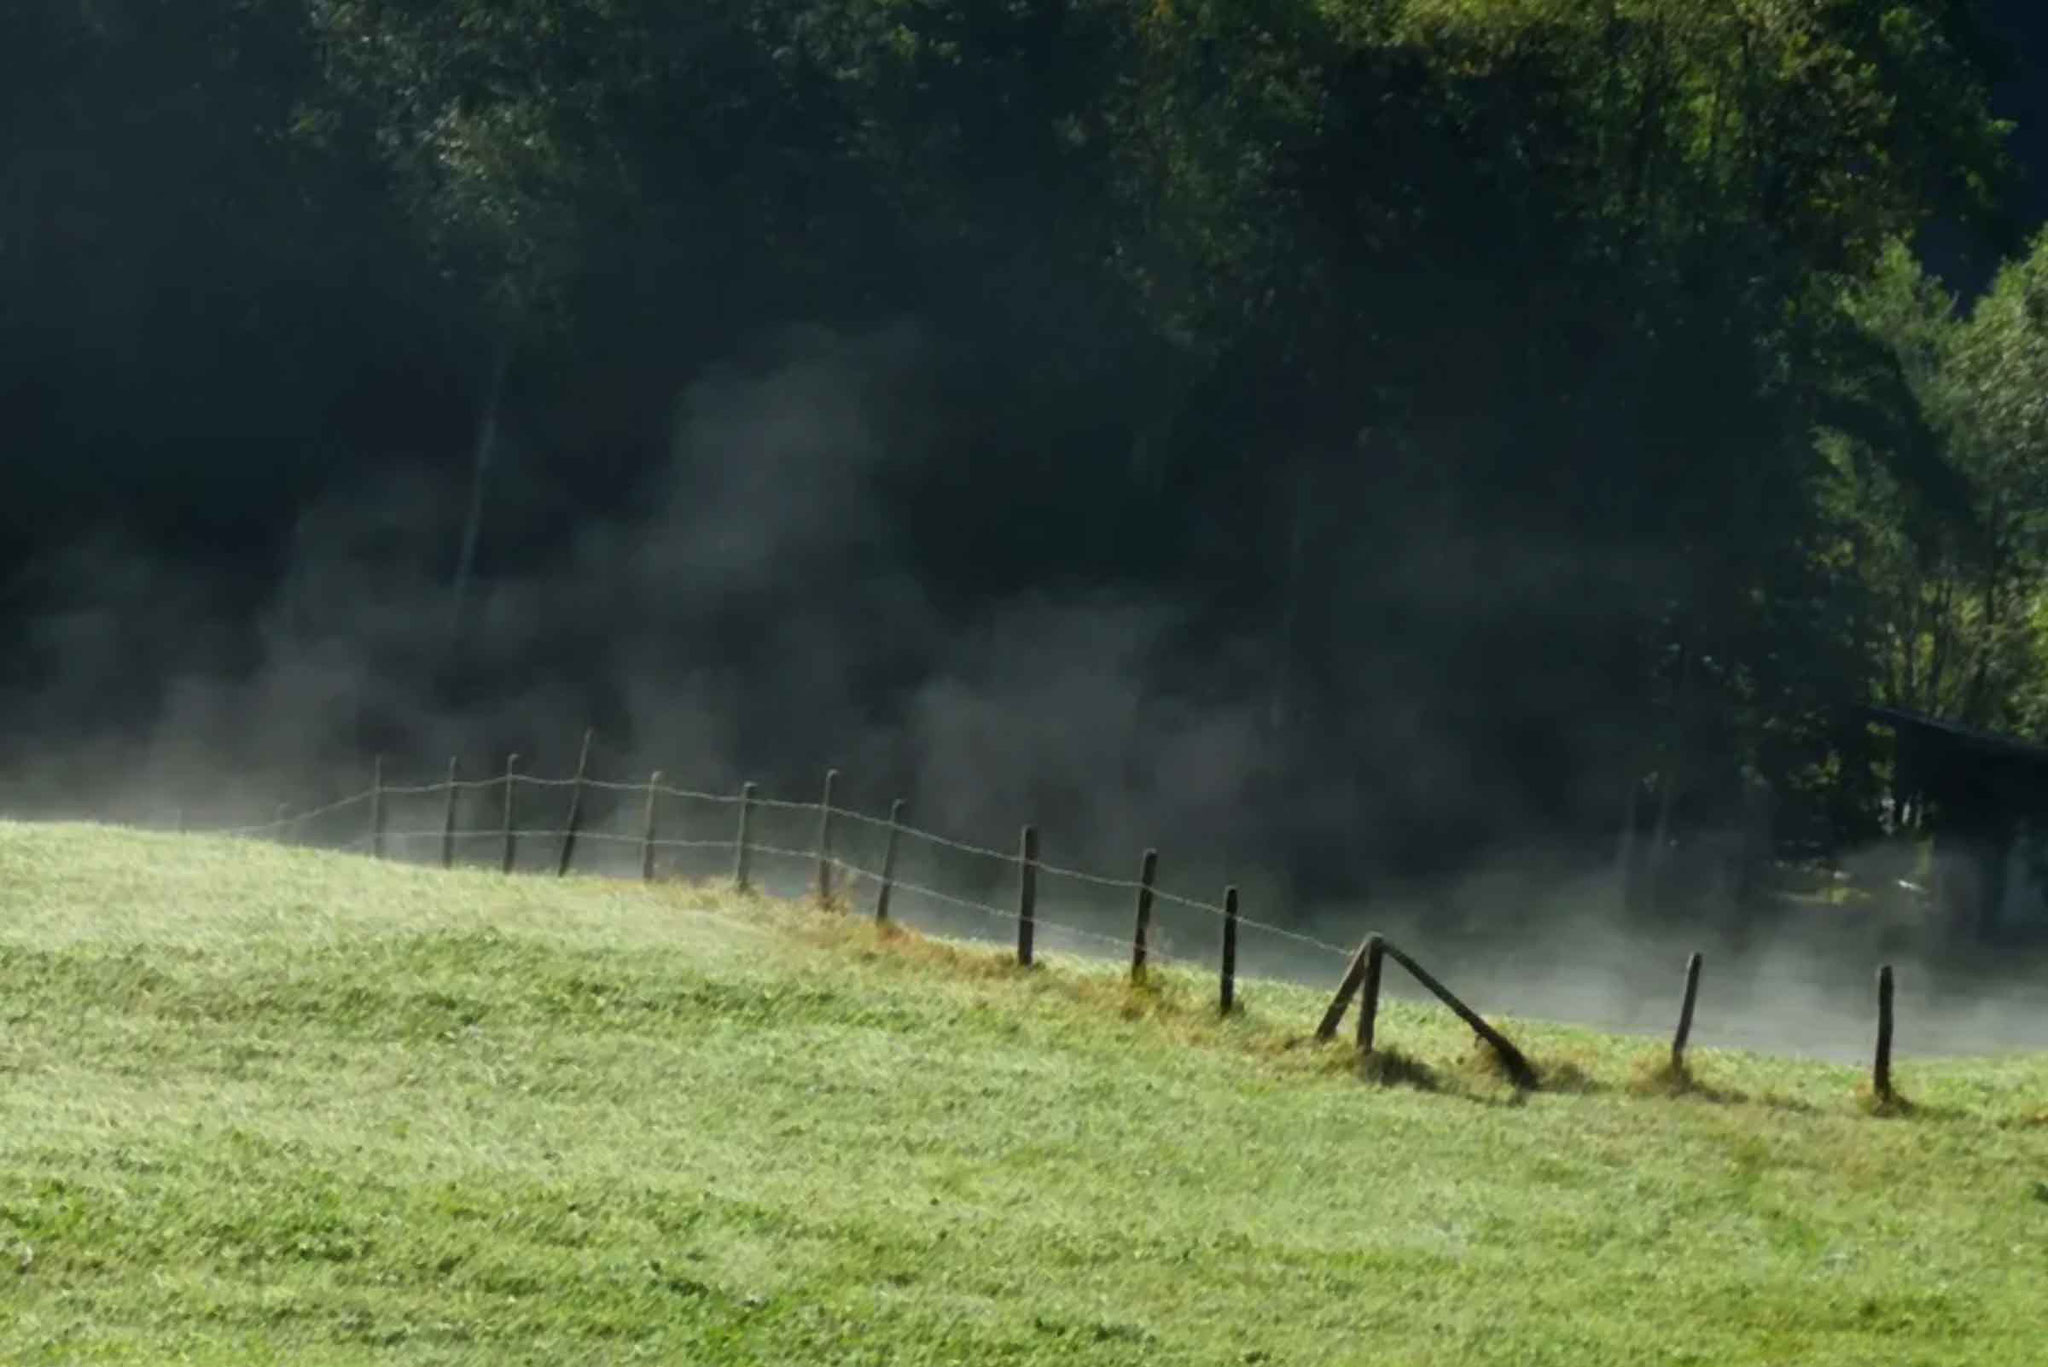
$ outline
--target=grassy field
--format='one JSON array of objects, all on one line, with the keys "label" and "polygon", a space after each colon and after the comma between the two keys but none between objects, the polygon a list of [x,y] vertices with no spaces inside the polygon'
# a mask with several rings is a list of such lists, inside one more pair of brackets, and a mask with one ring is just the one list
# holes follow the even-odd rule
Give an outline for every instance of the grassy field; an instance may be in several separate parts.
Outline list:
[{"label": "grassy field", "polygon": [[1504,1086],[1445,1013],[1394,1004],[1382,1024],[1397,1065],[1361,1078],[1347,1050],[1299,1044],[1322,1003],[1299,989],[1248,983],[1244,1017],[1215,1022],[1206,982],[1135,995],[1104,968],[1064,960],[1021,974],[990,951],[880,935],[864,923],[703,890],[432,871],[202,838],[0,824],[0,1362],[43,1363],[1464,1363],[2048,1363],[2048,1059],[1902,1065],[1911,1115],[1869,1115],[1850,1069],[1703,1053],[1697,1093],[1673,1097],[1642,1086],[1654,1045],[1532,1024],[1516,1028],[1550,1085],[1525,1097]]}]

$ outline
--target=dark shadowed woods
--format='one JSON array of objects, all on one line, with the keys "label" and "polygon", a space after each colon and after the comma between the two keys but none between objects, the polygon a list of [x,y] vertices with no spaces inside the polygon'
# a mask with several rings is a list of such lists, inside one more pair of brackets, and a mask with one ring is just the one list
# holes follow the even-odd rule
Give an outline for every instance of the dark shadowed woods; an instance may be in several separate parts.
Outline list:
[{"label": "dark shadowed woods", "polygon": [[1566,7],[1496,0],[660,4],[650,0],[208,0],[176,7],[22,0],[0,24],[0,762],[17,808],[204,803],[224,772],[281,794],[352,785],[372,754],[565,768],[588,721],[610,763],[808,791],[829,761],[874,801],[901,793],[938,825],[990,836],[1030,813],[1054,841],[1115,857],[1164,840],[1287,873],[1303,897],[1338,896],[1521,852],[1597,870],[1626,848],[1839,854],[1925,823],[1867,703],[2033,736],[2048,725],[2047,512],[2048,252],[2036,249],[2026,28],[1963,0],[1617,0]]}]

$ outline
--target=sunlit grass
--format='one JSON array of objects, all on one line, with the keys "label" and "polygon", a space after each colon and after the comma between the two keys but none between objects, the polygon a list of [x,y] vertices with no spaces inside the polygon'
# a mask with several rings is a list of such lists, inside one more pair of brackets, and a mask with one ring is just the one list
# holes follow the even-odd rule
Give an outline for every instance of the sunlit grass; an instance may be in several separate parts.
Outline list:
[{"label": "sunlit grass", "polygon": [[2048,1062],[2037,1057],[1897,1067],[1910,1112],[1870,1115],[1855,1069],[1703,1051],[1676,1077],[1652,1042],[1510,1021],[1546,1086],[1518,1093],[1445,1012],[1388,1003],[1375,1058],[1305,1041],[1324,1003],[1317,992],[1253,981],[1241,1017],[1216,1019],[1212,983],[1169,972],[1135,991],[1110,966],[1060,959],[1023,973],[1002,954],[714,890],[430,871],[265,846],[91,829],[0,826],[0,1362],[102,1361],[888,1363],[2017,1363],[2042,1360],[2048,1288]]}]

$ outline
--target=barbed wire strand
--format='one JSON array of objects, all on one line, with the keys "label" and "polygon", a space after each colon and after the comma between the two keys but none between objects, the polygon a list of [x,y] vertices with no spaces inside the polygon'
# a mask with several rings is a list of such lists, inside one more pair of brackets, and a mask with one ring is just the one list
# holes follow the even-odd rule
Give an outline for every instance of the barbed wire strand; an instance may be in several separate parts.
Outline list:
[{"label": "barbed wire strand", "polygon": [[280,829],[296,824],[300,824],[344,809],[369,799],[371,795],[369,789],[310,810],[258,824],[217,829],[214,833],[225,836],[247,836]]},{"label": "barbed wire strand", "polygon": [[656,786],[656,791],[663,795],[678,798],[712,803],[720,805],[737,805],[742,799],[738,794],[716,793],[699,790],[690,790],[664,784]]},{"label": "barbed wire strand", "polygon": [[818,803],[767,798],[756,795],[751,800],[751,805],[758,809],[776,810],[798,812],[818,813],[822,808]]},{"label": "barbed wire strand", "polygon": [[[737,846],[735,840],[656,839],[645,843],[641,835],[583,828],[575,833],[578,840],[639,846],[649,842],[656,849],[707,849],[732,850]],[[428,830],[386,831],[382,837],[387,841],[437,841],[450,837],[451,833],[435,829]],[[515,829],[512,833],[515,839],[562,839],[569,833],[562,829]],[[504,833],[501,829],[452,832],[452,838],[458,840],[500,840]]]},{"label": "barbed wire strand", "polygon": [[741,800],[737,794],[725,794],[686,789],[667,784],[650,784],[644,781],[635,783],[586,779],[585,783],[590,789],[644,796],[651,788],[657,795],[723,805],[735,805]]},{"label": "barbed wire strand", "polygon": [[[448,780],[416,785],[384,784],[379,791],[386,796],[420,796],[444,794],[452,787],[466,792],[502,788],[508,779],[501,773],[484,778]],[[630,782],[592,778],[550,778],[516,772],[511,776],[514,783],[549,788],[573,787],[579,783],[587,789],[644,796],[650,786],[647,782]],[[738,795],[687,789],[667,784],[654,784],[653,790],[661,796],[734,806],[741,800]],[[775,803],[779,807],[817,809],[817,804]],[[374,791],[366,789],[346,801],[365,801]],[[252,826],[231,829],[257,829]]]},{"label": "barbed wire strand", "polygon": [[[1241,927],[1254,928],[1348,960],[1353,951],[1326,941],[1239,913],[1238,921]],[[1109,877],[1041,863],[1037,866],[1042,876],[1069,879],[1090,885],[1131,892],[1141,891],[1144,885],[1138,880]],[[1155,902],[1205,912],[1219,919],[1228,914],[1221,905],[1191,898],[1155,886],[1151,890]]]}]

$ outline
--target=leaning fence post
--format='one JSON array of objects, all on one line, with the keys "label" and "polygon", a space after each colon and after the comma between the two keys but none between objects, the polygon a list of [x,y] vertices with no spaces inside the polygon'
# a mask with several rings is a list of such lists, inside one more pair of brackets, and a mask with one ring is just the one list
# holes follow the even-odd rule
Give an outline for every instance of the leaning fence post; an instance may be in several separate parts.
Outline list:
[{"label": "leaning fence post", "polygon": [[441,847],[441,864],[444,869],[452,868],[454,860],[458,789],[458,757],[451,756],[448,764]]},{"label": "leaning fence post", "polygon": [[1507,1037],[1487,1022],[1412,958],[1397,947],[1387,943],[1383,952],[1391,957],[1456,1014],[1486,1043],[1491,1047],[1518,1087],[1533,1089],[1538,1083],[1537,1075],[1527,1059]]},{"label": "leaning fence post", "polygon": [[662,771],[657,769],[651,772],[647,785],[643,818],[641,872],[642,882],[651,882],[654,876],[657,793],[663,779]]},{"label": "leaning fence post", "polygon": [[1225,891],[1220,984],[1220,1013],[1227,1016],[1234,1010],[1237,945],[1239,922],[1239,895],[1236,886],[1228,886]]},{"label": "leaning fence post", "polygon": [[1894,1015],[1894,978],[1892,965],[1886,964],[1880,967],[1877,982],[1879,1019],[1873,1073],[1873,1091],[1878,1100],[1889,1101],[1894,1096],[1891,1075],[1891,1061]]},{"label": "leaning fence post", "polygon": [[1352,997],[1359,987],[1364,977],[1369,946],[1376,937],[1370,935],[1352,956],[1343,979],[1318,1025],[1315,1036],[1318,1041],[1326,1041],[1333,1038]]},{"label": "leaning fence post", "polygon": [[832,895],[832,836],[834,809],[834,793],[838,773],[837,769],[828,769],[825,775],[817,840],[817,868],[816,887],[820,906],[830,907]]},{"label": "leaning fence post", "polygon": [[1685,1066],[1684,1056],[1692,1026],[1703,960],[1700,952],[1693,952],[1688,958],[1682,1004],[1672,1045],[1671,1066],[1674,1072],[1682,1072]]},{"label": "leaning fence post", "polygon": [[370,799],[370,846],[372,858],[382,859],[385,851],[385,824],[382,757],[378,756],[373,761],[373,772]]},{"label": "leaning fence post", "polygon": [[751,815],[756,793],[756,785],[750,781],[742,784],[739,800],[738,827],[733,878],[736,889],[741,892],[748,892],[750,885],[751,843]]},{"label": "leaning fence post", "polygon": [[589,758],[595,728],[587,728],[583,736],[571,789],[569,806],[559,853],[557,873],[558,877],[565,876],[570,868],[578,837]]},{"label": "leaning fence post", "polygon": [[1143,981],[1147,967],[1149,927],[1152,915],[1158,860],[1157,849],[1147,849],[1142,856],[1136,907],[1136,917],[1132,946],[1131,979],[1134,983]]},{"label": "leaning fence post", "polygon": [[501,871],[509,875],[514,870],[516,854],[515,801],[516,792],[518,752],[508,754],[503,782]]},{"label": "leaning fence post", "polygon": [[888,920],[894,880],[898,845],[905,805],[904,799],[898,798],[893,801],[891,806],[883,860],[881,880],[876,902],[875,919],[880,923]]},{"label": "leaning fence post", "polygon": [[1357,1047],[1361,1053],[1370,1053],[1375,1045],[1377,1011],[1379,1003],[1385,942],[1377,932],[1367,936],[1364,948],[1365,960],[1360,989],[1359,1015],[1356,1029]]},{"label": "leaning fence post", "polygon": [[1020,843],[1020,867],[1017,959],[1020,966],[1031,967],[1034,959],[1036,881],[1038,854],[1038,834],[1035,827],[1027,825],[1022,828]]}]

